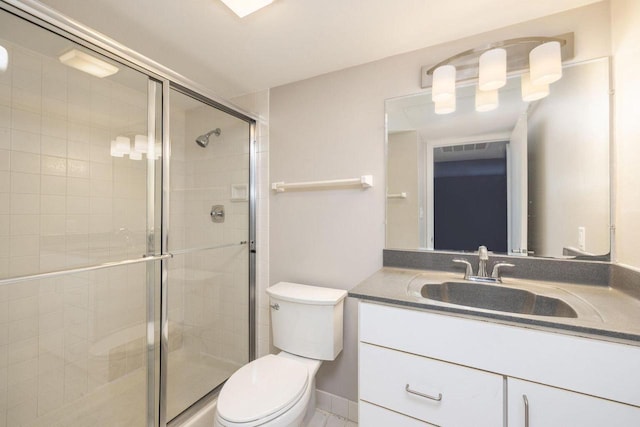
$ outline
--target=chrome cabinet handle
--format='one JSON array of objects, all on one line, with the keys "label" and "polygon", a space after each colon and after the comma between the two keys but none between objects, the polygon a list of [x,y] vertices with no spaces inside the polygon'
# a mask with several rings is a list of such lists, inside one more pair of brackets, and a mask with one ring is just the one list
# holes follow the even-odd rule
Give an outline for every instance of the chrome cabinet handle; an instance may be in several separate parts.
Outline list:
[{"label": "chrome cabinet handle", "polygon": [[436,397],[426,394],[413,390],[410,389],[410,385],[406,383],[405,391],[411,394],[412,394],[432,400],[437,401],[441,401],[443,396],[442,397],[442,393],[439,393],[437,397]]},{"label": "chrome cabinet handle", "polygon": [[271,304],[270,307],[275,310],[279,310],[280,308],[280,307],[278,303],[274,303],[276,304]]},{"label": "chrome cabinet handle", "polygon": [[524,415],[525,419],[525,427],[529,427],[529,404],[528,399],[526,395],[521,396],[523,397],[525,413]]}]

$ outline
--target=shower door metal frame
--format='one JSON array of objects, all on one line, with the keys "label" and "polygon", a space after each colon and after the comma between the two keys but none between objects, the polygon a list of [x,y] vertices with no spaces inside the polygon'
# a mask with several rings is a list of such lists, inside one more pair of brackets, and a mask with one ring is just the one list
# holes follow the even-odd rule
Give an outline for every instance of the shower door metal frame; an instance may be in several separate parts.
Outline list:
[{"label": "shower door metal frame", "polygon": [[[248,306],[249,342],[249,361],[254,360],[256,355],[256,209],[257,160],[256,120],[242,113],[203,95],[185,85],[172,81],[167,81],[163,86],[163,95],[162,99],[163,109],[163,178],[163,194],[162,201],[163,205],[162,226],[162,253],[169,253],[170,224],[170,163],[171,159],[170,144],[170,93],[172,89],[182,94],[190,97],[206,105],[224,112],[245,122],[249,125],[249,207],[248,248],[249,252],[248,263],[249,274],[248,278],[249,296]],[[172,420],[167,420],[166,410],[168,361],[169,348],[168,343],[168,273],[169,258],[163,260],[161,291],[161,323],[162,327],[161,340],[160,379],[160,427],[178,425],[203,408],[215,398],[224,383],[209,392]],[[188,253],[192,250],[176,251],[176,253]],[[194,248],[194,251],[214,248]],[[228,245],[220,245],[219,248],[235,245],[235,243]]]},{"label": "shower door metal frame", "polygon": [[[160,344],[152,340],[148,342],[148,361],[155,360],[147,366],[147,377],[155,379],[147,383],[148,402],[154,402],[153,408],[148,408],[147,427],[165,427],[170,423],[166,419],[166,385],[168,342],[167,303],[168,261],[173,255],[166,250],[170,234],[169,225],[170,142],[169,137],[169,91],[173,88],[206,104],[223,111],[248,123],[250,127],[249,174],[249,314],[249,360],[255,360],[256,348],[256,184],[257,151],[256,130],[257,116],[216,95],[205,87],[90,28],[61,14],[45,5],[33,0],[0,0],[0,9],[80,45],[88,49],[142,73],[152,81],[162,84],[162,167],[161,238],[160,253],[148,253],[139,259],[121,261],[0,280],[0,285],[100,269],[143,262],[161,261],[160,298]],[[176,417],[176,421],[200,409],[208,403],[208,398],[215,397],[220,386],[202,398],[181,415]],[[148,321],[156,318],[154,304],[148,304],[146,316]],[[156,374],[155,354],[156,348],[160,349],[159,375]],[[147,289],[153,289],[158,278],[154,278],[155,283],[147,283]],[[158,296],[147,295],[148,301],[154,301]],[[159,326],[154,324],[154,338]],[[156,395],[159,399],[159,404],[155,404]]]}]

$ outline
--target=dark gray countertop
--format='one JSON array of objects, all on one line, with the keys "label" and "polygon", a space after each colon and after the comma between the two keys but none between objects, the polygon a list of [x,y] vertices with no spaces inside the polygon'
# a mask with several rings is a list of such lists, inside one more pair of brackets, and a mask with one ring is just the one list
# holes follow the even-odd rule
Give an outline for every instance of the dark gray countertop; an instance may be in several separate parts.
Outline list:
[{"label": "dark gray countertop", "polygon": [[364,300],[400,306],[417,308],[444,314],[487,320],[519,326],[618,342],[640,346],[640,301],[629,294],[610,286],[566,283],[566,282],[532,280],[516,278],[504,278],[503,286],[524,289],[563,300],[577,312],[578,318],[566,318],[509,313],[456,305],[429,299],[420,296],[419,290],[423,283],[437,283],[462,280],[462,273],[436,270],[422,270],[403,268],[385,267],[349,291],[349,296]]}]

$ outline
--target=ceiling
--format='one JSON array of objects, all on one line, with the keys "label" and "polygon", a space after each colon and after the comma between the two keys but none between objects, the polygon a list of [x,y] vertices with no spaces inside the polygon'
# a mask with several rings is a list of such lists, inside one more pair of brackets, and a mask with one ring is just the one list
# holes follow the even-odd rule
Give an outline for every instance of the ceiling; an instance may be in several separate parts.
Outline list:
[{"label": "ceiling", "polygon": [[269,88],[422,48],[597,2],[601,0],[275,0],[273,4],[241,20],[217,0],[40,0],[44,3],[70,17],[109,36],[123,44],[209,88],[220,96],[227,98]]}]

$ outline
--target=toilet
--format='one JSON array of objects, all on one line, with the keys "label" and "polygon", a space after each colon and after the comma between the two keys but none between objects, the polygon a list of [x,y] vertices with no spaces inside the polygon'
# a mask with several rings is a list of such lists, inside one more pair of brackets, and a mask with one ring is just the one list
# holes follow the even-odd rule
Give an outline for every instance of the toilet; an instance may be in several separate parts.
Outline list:
[{"label": "toilet", "polygon": [[270,354],[255,360],[236,371],[225,383],[218,397],[214,426],[219,427],[297,427],[309,421],[315,410],[315,376],[323,360],[334,360],[343,349],[343,307],[347,291],[285,282],[281,282],[267,289],[270,298],[273,345],[283,351],[276,355]]}]

